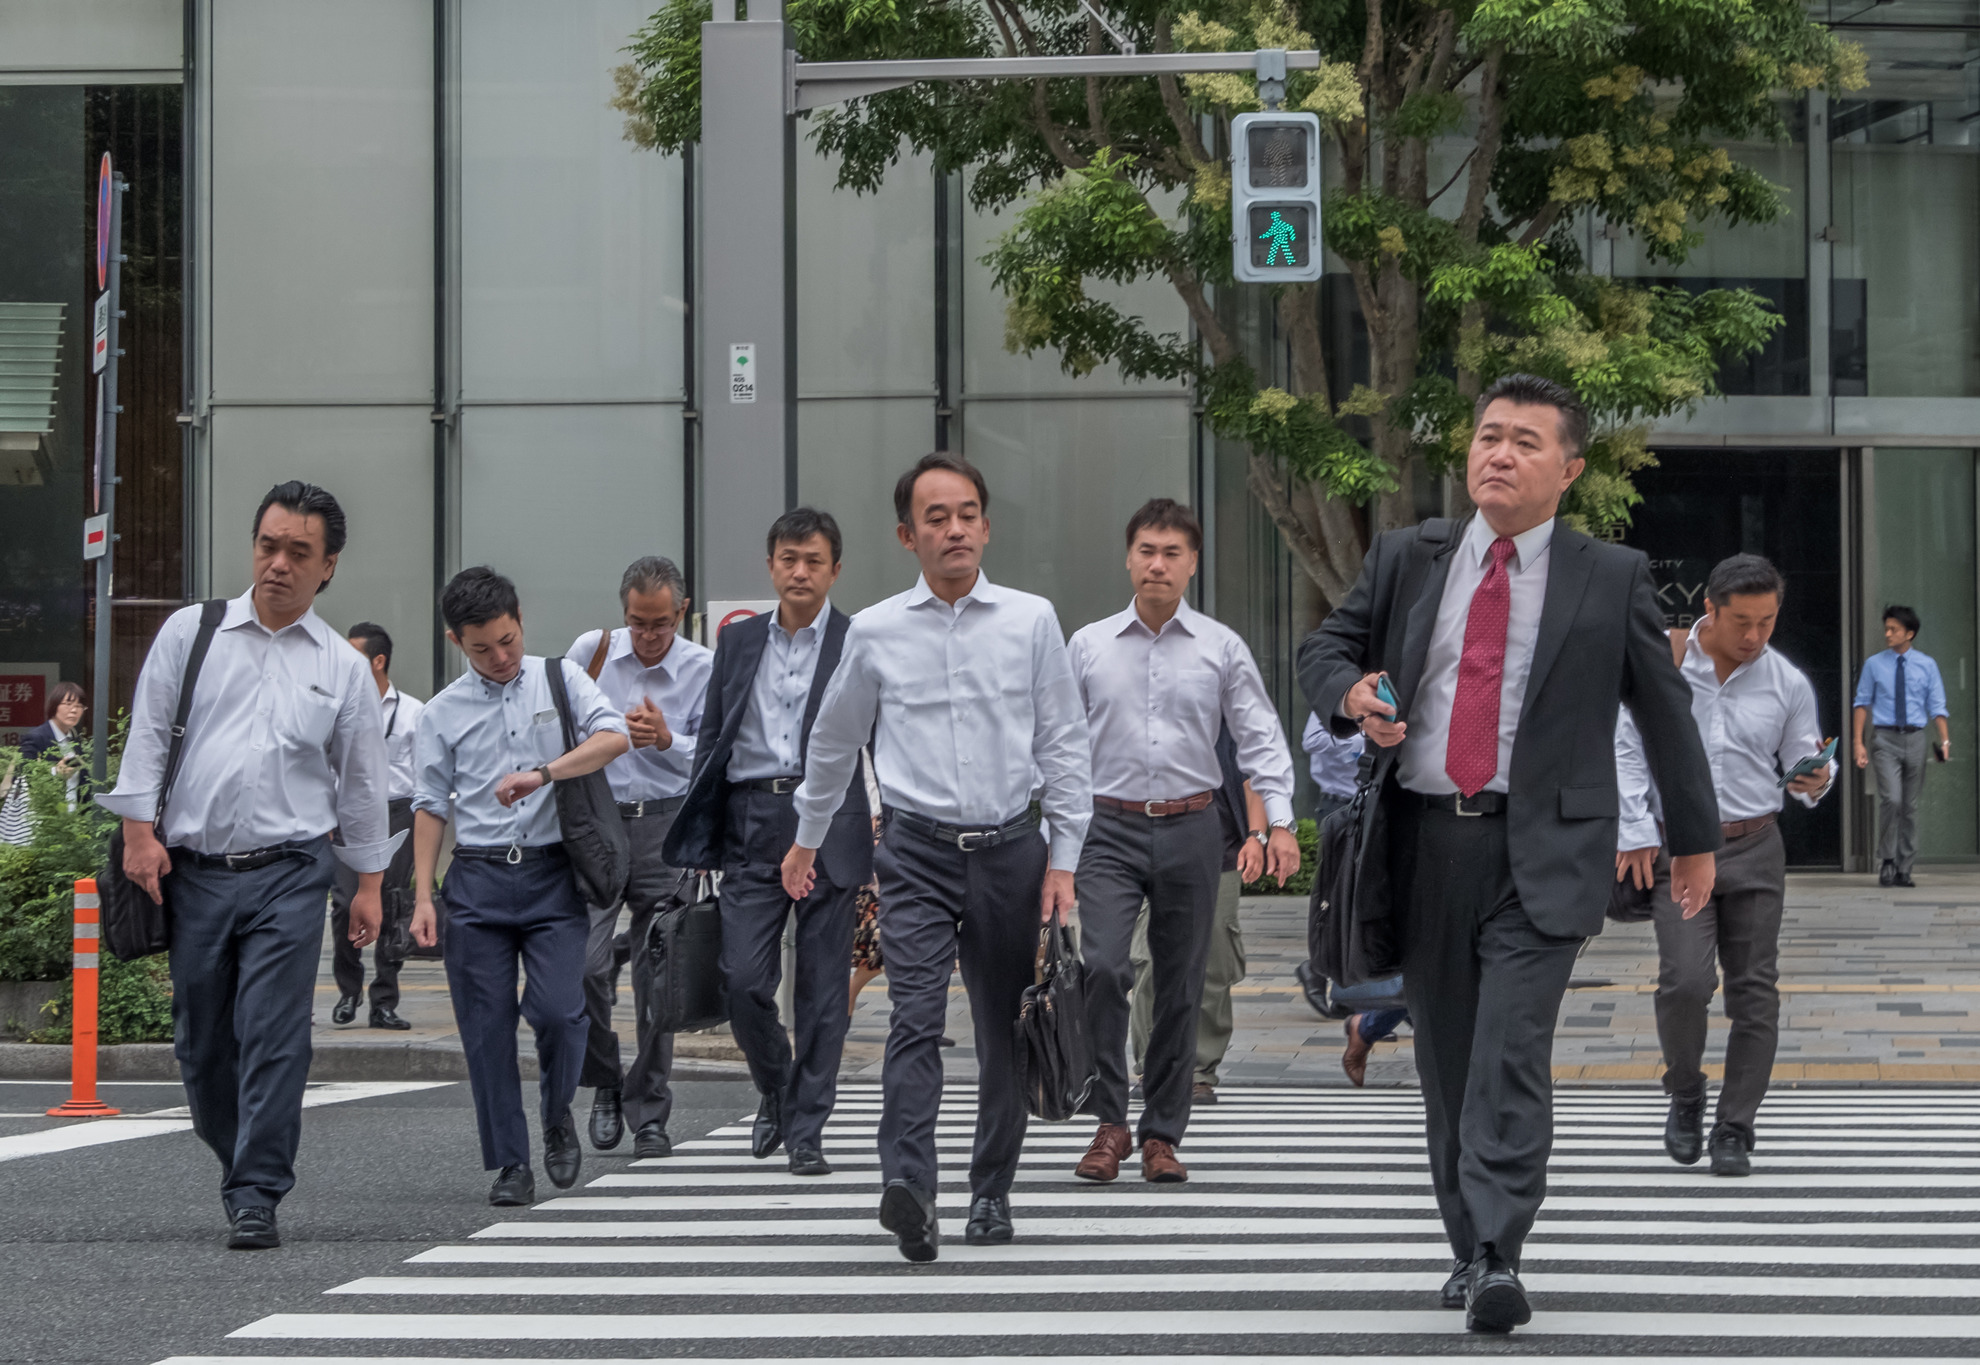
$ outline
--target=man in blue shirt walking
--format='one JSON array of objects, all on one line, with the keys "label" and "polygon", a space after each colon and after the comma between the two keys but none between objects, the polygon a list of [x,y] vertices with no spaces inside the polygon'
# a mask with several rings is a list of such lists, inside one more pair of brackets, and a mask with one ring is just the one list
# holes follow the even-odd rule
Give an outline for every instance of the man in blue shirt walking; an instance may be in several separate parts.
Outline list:
[{"label": "man in blue shirt walking", "polygon": [[[1917,811],[1927,753],[1927,724],[1937,725],[1936,757],[1943,762],[1951,755],[1945,687],[1936,661],[1912,648],[1921,623],[1917,613],[1909,606],[1891,605],[1884,612],[1883,628],[1888,648],[1865,661],[1854,697],[1854,759],[1859,769],[1873,765],[1879,799],[1879,885],[1910,887],[1916,849]],[[1874,728],[1866,748],[1865,720]]]}]

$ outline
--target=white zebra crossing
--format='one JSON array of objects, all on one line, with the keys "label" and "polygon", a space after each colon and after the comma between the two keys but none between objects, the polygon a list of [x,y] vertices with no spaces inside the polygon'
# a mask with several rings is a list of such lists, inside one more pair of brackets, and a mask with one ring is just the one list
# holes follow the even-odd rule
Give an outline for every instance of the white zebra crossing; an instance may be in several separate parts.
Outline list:
[{"label": "white zebra crossing", "polygon": [[[673,1159],[630,1163],[457,1244],[422,1249],[398,1271],[328,1286],[324,1311],[271,1313],[231,1334],[244,1348],[272,1354],[175,1358],[166,1365],[455,1365],[500,1343],[584,1362],[647,1356],[646,1342],[677,1360],[832,1357],[864,1340],[886,1355],[983,1362],[1048,1352],[1095,1365],[1215,1365],[1295,1352],[1315,1359],[1377,1353],[1391,1365],[1469,1350],[1461,1315],[1433,1307],[1450,1262],[1423,1165],[1421,1104],[1404,1092],[1228,1091],[1215,1110],[1200,1110],[1184,1152],[1193,1180],[1181,1188],[1142,1185],[1129,1163],[1118,1185],[1095,1189],[1069,1174],[1091,1131],[1083,1125],[1034,1126],[1012,1195],[1017,1242],[992,1248],[961,1244],[962,1160],[939,1202],[947,1238],[934,1265],[907,1265],[875,1221],[877,1088],[848,1085],[825,1143],[838,1174],[806,1181],[748,1155],[748,1120],[679,1146]],[[1758,1358],[1899,1359],[1980,1354],[1980,1092],[1972,1091],[1778,1092],[1763,1110],[1754,1176],[1740,1182],[1673,1166],[1661,1151],[1662,1097],[1650,1091],[1563,1092],[1551,1190],[1523,1259],[1535,1320],[1493,1352],[1566,1362],[1675,1360],[1725,1341]],[[966,1152],[972,1105],[952,1093],[938,1127],[946,1152]]]}]

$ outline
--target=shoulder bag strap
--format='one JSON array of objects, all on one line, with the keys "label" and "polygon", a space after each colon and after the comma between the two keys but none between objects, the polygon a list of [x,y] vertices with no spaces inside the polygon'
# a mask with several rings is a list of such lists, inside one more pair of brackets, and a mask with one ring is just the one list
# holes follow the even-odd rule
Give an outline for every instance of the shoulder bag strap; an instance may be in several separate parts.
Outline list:
[{"label": "shoulder bag strap", "polygon": [[595,682],[598,678],[606,661],[613,631],[610,627],[602,629],[600,640],[586,669],[588,676]]},{"label": "shoulder bag strap", "polygon": [[384,732],[384,738],[390,740],[395,730],[397,717],[403,697],[394,698],[392,712]]},{"label": "shoulder bag strap", "polygon": [[165,807],[179,771],[196,682],[213,639],[229,605],[225,599],[214,599],[203,602],[200,626],[186,660],[154,818],[154,825],[162,825]]},{"label": "shoulder bag strap", "polygon": [[559,657],[545,657],[544,662],[546,675],[553,701],[559,715],[566,753],[577,746],[574,723],[567,693],[567,683],[562,670],[563,659]]}]

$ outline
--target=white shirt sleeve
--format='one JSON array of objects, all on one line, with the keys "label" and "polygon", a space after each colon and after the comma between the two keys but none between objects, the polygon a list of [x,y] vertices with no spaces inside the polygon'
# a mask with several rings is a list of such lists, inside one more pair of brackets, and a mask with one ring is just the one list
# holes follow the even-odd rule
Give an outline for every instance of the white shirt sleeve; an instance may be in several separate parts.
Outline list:
[{"label": "white shirt sleeve", "polygon": [[1222,704],[1224,719],[1236,741],[1238,765],[1264,803],[1269,825],[1292,827],[1295,821],[1292,803],[1294,776],[1290,754],[1275,708],[1271,704],[1255,662],[1241,642],[1234,640],[1227,643]]},{"label": "white shirt sleeve", "polygon": [[879,681],[870,668],[865,634],[859,617],[854,617],[844,639],[840,663],[831,676],[813,725],[805,760],[805,777],[793,798],[798,821],[795,843],[813,851],[821,845],[833,818],[844,800],[860,750],[873,729],[880,699]]},{"label": "white shirt sleeve", "polygon": [[1658,847],[1662,842],[1651,805],[1652,783],[1643,740],[1627,706],[1619,709],[1614,743],[1620,805],[1617,848],[1621,851]]},{"label": "white shirt sleeve", "polygon": [[[1781,743],[1776,755],[1782,772],[1788,771],[1797,763],[1820,751],[1824,742],[1819,729],[1816,701],[1809,681],[1797,670],[1792,675],[1785,700],[1787,714],[1782,730]],[[1792,793],[1795,799],[1812,810],[1832,786],[1838,768],[1833,759],[1827,767],[1827,783],[1822,792],[1814,795]]]},{"label": "white shirt sleeve", "polygon": [[123,818],[144,822],[154,819],[185,663],[200,616],[200,607],[189,607],[173,615],[159,633],[142,666],[134,694],[132,716],[114,790],[95,796],[95,804]]},{"label": "white shirt sleeve", "polygon": [[330,765],[336,780],[336,801],[339,841],[332,845],[335,857],[358,873],[384,872],[408,831],[390,834],[387,806],[391,782],[391,764],[384,738],[379,699],[367,672],[349,689],[334,724],[329,750]]},{"label": "white shirt sleeve", "polygon": [[1038,617],[1033,653],[1034,759],[1042,779],[1041,807],[1050,827],[1050,869],[1075,872],[1093,811],[1092,753],[1085,709],[1055,612],[1048,609]]},{"label": "white shirt sleeve", "polygon": [[444,821],[451,816],[451,796],[455,789],[455,758],[453,737],[443,734],[439,716],[445,714],[444,704],[434,707],[434,713],[423,713],[415,737],[415,770],[413,804],[415,811],[424,811]]}]

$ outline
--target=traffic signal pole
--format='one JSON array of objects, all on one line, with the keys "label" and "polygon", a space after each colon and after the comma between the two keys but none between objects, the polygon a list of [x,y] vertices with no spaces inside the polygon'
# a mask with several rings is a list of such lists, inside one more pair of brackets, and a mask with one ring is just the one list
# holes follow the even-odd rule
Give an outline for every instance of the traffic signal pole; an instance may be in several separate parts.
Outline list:
[{"label": "traffic signal pole", "polygon": [[[716,0],[713,20],[702,25],[702,100],[699,328],[701,343],[701,561],[698,591],[703,604],[770,596],[762,539],[774,519],[797,502],[795,205],[796,117],[804,111],[925,81],[1015,79],[1235,72],[1255,72],[1268,110],[1279,104],[1287,71],[1318,69],[1318,51],[1087,54],[1064,56],[806,63],[798,60],[782,19],[737,21],[735,0]],[[1309,237],[1318,241],[1317,211]]]}]

